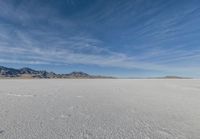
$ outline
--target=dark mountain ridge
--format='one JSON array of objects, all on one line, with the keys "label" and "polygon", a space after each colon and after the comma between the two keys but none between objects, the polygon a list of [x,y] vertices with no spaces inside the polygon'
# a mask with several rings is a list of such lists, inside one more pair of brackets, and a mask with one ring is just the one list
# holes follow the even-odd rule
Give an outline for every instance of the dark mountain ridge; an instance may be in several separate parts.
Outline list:
[{"label": "dark mountain ridge", "polygon": [[34,70],[26,67],[19,69],[9,68],[1,66],[0,67],[0,78],[114,78],[112,77],[102,76],[90,75],[86,73],[82,72],[73,72],[66,74],[57,74],[53,72],[41,71]]}]

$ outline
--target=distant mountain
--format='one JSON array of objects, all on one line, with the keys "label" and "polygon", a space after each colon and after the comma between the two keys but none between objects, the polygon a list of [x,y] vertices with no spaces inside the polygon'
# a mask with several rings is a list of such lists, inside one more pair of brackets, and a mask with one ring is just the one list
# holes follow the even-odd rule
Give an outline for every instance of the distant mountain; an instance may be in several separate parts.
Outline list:
[{"label": "distant mountain", "polygon": [[74,72],[67,74],[57,74],[53,72],[41,71],[34,70],[26,67],[24,68],[19,69],[9,68],[1,66],[0,67],[0,78],[112,78],[114,77],[100,76],[90,75],[86,73],[82,72]]},{"label": "distant mountain", "polygon": [[174,76],[166,76],[162,78],[167,79],[190,79],[192,78],[186,77]]},{"label": "distant mountain", "polygon": [[173,76],[165,76],[163,77],[151,77],[147,79],[193,79],[189,77]]}]

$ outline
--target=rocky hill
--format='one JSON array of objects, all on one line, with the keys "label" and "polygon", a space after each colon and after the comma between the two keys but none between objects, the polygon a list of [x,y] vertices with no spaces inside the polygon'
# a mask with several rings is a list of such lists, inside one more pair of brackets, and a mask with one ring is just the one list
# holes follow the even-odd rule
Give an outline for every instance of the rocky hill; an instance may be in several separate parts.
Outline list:
[{"label": "rocky hill", "polygon": [[24,68],[19,69],[9,68],[1,66],[0,67],[0,78],[111,78],[113,77],[100,76],[90,75],[86,73],[82,72],[74,72],[67,74],[57,74],[53,72],[41,71],[34,70],[26,67]]}]

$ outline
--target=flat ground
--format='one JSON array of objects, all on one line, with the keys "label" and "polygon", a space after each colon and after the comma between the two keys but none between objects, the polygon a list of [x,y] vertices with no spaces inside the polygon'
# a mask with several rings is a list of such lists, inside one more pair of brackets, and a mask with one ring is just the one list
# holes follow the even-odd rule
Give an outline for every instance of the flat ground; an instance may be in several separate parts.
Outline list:
[{"label": "flat ground", "polygon": [[75,80],[0,80],[0,139],[83,139],[159,139],[200,139],[200,80],[149,80],[107,79],[94,79],[90,80],[85,79]]}]

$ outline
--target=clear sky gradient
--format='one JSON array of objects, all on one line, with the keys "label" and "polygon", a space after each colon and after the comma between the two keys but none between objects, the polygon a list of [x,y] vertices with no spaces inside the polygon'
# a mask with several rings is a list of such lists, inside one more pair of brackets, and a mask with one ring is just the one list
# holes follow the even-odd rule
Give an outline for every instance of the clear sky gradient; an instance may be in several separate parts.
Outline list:
[{"label": "clear sky gradient", "polygon": [[30,67],[35,69],[53,71],[59,73],[66,73],[72,71],[83,71],[92,74],[139,77],[172,75],[183,76],[200,77],[200,0],[0,0],[0,65],[17,68],[26,67]]}]

